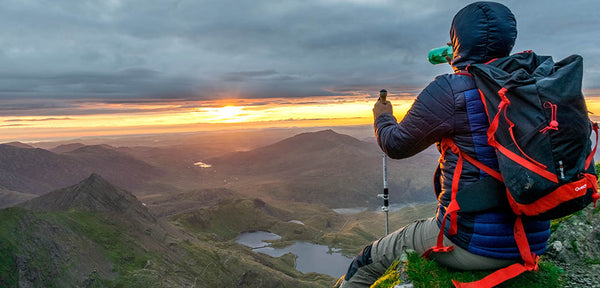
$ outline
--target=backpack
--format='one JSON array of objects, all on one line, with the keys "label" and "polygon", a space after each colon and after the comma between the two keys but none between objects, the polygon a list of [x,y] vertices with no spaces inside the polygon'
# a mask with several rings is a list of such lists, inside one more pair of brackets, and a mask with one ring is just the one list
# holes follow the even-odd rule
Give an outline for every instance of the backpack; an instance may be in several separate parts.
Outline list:
[{"label": "backpack", "polygon": [[539,56],[529,50],[512,56],[493,60],[485,64],[474,64],[467,69],[473,76],[482,98],[490,123],[488,134],[488,143],[496,149],[501,174],[507,189],[507,199],[514,213],[539,220],[556,219],[577,212],[598,199],[597,180],[593,162],[596,147],[591,149],[590,131],[595,131],[597,140],[597,124],[590,121],[581,88],[583,72],[582,56],[572,55],[557,63],[553,63],[551,56]]},{"label": "backpack", "polygon": [[[473,207],[484,203],[485,210],[505,202],[515,214],[514,236],[524,264],[515,264],[499,270],[478,281],[467,283],[453,282],[456,287],[493,287],[526,271],[537,270],[539,257],[531,253],[521,218],[544,220],[560,218],[580,210],[600,198],[593,159],[596,149],[596,144],[592,149],[591,132],[594,131],[598,142],[598,125],[590,121],[581,88],[583,72],[582,57],[574,54],[557,63],[549,56],[539,56],[529,50],[506,57],[494,59],[484,64],[472,64],[467,67],[468,74],[474,78],[490,123],[487,135],[489,144],[495,148],[500,172],[488,167],[459,150],[450,138],[441,142],[442,150],[451,149],[460,156],[453,177],[452,199],[446,211],[436,246],[425,253],[451,251],[453,247],[443,247],[443,233],[447,215],[451,224],[448,235],[456,234],[457,211],[474,212]],[[457,191],[463,161],[468,161],[490,175],[475,183]],[[490,193],[491,187],[504,193]]]}]

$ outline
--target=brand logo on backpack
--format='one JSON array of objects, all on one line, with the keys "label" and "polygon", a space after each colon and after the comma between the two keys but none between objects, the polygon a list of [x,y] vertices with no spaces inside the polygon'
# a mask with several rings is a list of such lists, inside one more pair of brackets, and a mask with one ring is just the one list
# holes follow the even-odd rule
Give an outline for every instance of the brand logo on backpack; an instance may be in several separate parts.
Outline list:
[{"label": "brand logo on backpack", "polygon": [[587,189],[587,184],[585,184],[583,185],[575,188],[576,193],[577,192],[585,189]]}]

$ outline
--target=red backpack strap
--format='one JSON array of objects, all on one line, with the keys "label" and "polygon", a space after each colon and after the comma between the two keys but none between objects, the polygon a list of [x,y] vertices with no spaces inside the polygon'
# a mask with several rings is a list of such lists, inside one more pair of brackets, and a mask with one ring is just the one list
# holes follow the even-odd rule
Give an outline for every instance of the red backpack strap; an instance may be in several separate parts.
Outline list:
[{"label": "red backpack strap", "polygon": [[[593,191],[597,191],[597,178],[595,175],[584,173],[581,179],[570,183],[564,184],[550,193],[544,196],[531,203],[527,204],[518,203],[512,196],[510,192],[506,193],[510,205],[514,213],[518,215],[535,216],[546,212],[552,208],[556,207],[562,203],[570,201],[578,198],[583,197],[587,194],[588,188],[593,189]],[[598,193],[595,193],[591,195],[594,203],[597,201]]]},{"label": "red backpack strap", "polygon": [[[494,117],[490,124],[487,134],[488,138],[488,143],[495,148],[501,153],[515,162],[537,174],[555,183],[558,183],[558,179],[555,174],[546,170],[547,167],[528,156],[519,146],[515,139],[512,129],[515,125],[507,116],[506,110],[511,103],[509,99],[506,96],[507,88],[502,87],[498,92],[501,101],[498,107],[498,113]],[[499,121],[502,114],[509,126],[509,132],[514,143],[521,153],[525,158],[509,150],[496,141],[495,134],[499,126]],[[486,102],[483,93],[480,89],[480,95],[484,103]]]},{"label": "red backpack strap", "polygon": [[464,160],[466,160],[498,180],[503,181],[500,173],[476,160],[465,153],[463,153],[451,138],[444,138],[441,143],[442,159],[447,149],[451,149],[452,152],[458,155],[458,159],[452,180],[451,200],[450,203],[446,209],[439,232],[436,246],[432,247],[423,253],[422,257],[427,258],[433,252],[439,253],[442,252],[448,252],[453,250],[455,246],[443,246],[443,239],[447,217],[450,216],[450,227],[447,234],[451,236],[457,234],[457,212],[461,209],[456,198],[457,193]]},{"label": "red backpack strap", "polygon": [[461,283],[455,280],[451,280],[455,287],[460,288],[489,288],[494,287],[527,271],[534,271],[538,270],[539,257],[532,253],[531,252],[521,218],[517,216],[514,227],[514,236],[522,258],[524,263],[523,264],[519,263],[514,264],[496,271],[482,279],[477,281],[465,283]]},{"label": "red backpack strap", "polygon": [[436,245],[425,251],[422,255],[423,258],[428,258],[430,254],[434,252],[437,253],[449,252],[453,250],[454,246],[443,246],[443,240],[447,217],[450,216],[450,220],[451,224],[447,235],[455,235],[457,232],[457,213],[460,209],[456,196],[458,190],[458,186],[463,165],[463,155],[460,151],[451,138],[444,138],[441,143],[442,157],[443,158],[446,150],[450,149],[459,156],[453,176],[451,195],[451,200],[445,212],[438,235],[437,241]]}]

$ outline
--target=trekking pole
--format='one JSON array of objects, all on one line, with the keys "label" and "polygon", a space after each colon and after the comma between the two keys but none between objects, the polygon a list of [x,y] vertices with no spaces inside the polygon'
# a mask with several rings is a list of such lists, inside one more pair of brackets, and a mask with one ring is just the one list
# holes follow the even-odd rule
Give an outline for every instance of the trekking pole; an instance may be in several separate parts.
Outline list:
[{"label": "trekking pole", "polygon": [[[384,205],[380,208],[385,214],[385,235],[389,235],[389,194],[387,180],[387,157],[384,151],[382,159],[383,169],[383,194],[378,194],[377,197],[383,199]],[[386,104],[387,91],[385,89],[381,89],[379,98],[383,104]]]}]

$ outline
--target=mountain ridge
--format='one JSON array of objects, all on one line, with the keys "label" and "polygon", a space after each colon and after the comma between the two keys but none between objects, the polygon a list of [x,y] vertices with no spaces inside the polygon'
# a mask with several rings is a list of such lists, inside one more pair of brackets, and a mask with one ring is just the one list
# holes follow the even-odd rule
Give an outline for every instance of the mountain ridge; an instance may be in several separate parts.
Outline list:
[{"label": "mountain ridge", "polygon": [[162,220],[149,221],[147,209],[130,193],[113,185],[97,174],[93,174],[77,184],[47,193],[16,207],[0,209],[0,287],[196,287],[200,288],[225,287],[327,287],[331,277],[314,274],[303,274],[295,270],[292,255],[276,258],[259,254],[239,245],[224,244],[207,236],[191,235]]},{"label": "mountain ridge", "polygon": [[[376,144],[362,141],[350,136],[337,133],[331,130],[303,133],[280,141],[273,144],[248,151],[232,153],[205,160],[216,172],[227,176],[228,182],[242,191],[253,191],[255,197],[271,197],[311,203],[320,203],[332,208],[360,207],[375,206],[378,201],[374,196],[381,190],[382,152]],[[388,161],[388,178],[392,199],[400,199],[404,202],[425,202],[434,200],[433,189],[431,185],[431,176],[438,162],[439,154],[431,148],[413,157],[405,159]]]},{"label": "mountain ridge", "polygon": [[129,190],[135,190],[145,185],[149,181],[161,176],[162,170],[132,156],[101,145],[86,148],[87,146],[72,151],[59,154],[40,148],[23,148],[2,144],[0,148],[0,185],[14,191],[39,195],[57,189],[71,185],[93,173],[100,173],[112,182]]},{"label": "mountain ridge", "polygon": [[15,142],[4,143],[0,145],[6,145],[21,148],[32,149],[36,148],[35,147],[28,144],[27,144],[20,142],[15,141]]},{"label": "mountain ridge", "polygon": [[68,144],[62,144],[57,146],[53,148],[47,149],[50,151],[57,154],[61,154],[66,152],[70,152],[85,146],[87,145],[80,143],[70,143]]},{"label": "mountain ridge", "polygon": [[93,173],[87,178],[75,185],[53,191],[17,205],[30,210],[39,211],[67,211],[72,210],[105,212],[126,215],[140,222],[148,221],[156,223],[156,219],[152,216],[148,210],[134,195],[127,191],[114,186],[103,178],[99,174]]}]

